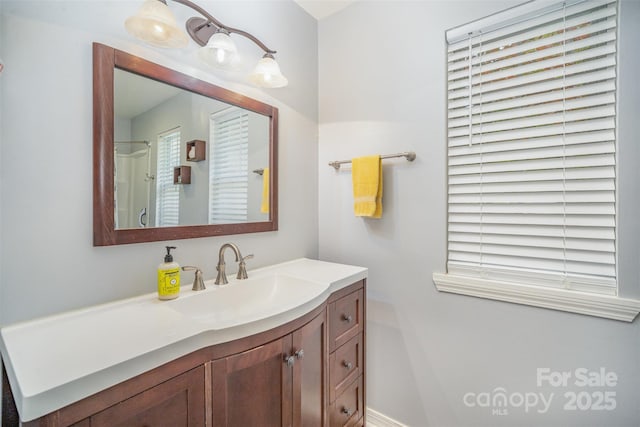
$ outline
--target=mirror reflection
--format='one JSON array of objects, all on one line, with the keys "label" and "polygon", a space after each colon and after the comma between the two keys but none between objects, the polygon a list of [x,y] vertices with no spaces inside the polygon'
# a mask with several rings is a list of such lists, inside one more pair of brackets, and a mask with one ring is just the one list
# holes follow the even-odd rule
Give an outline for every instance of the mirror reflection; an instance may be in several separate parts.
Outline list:
[{"label": "mirror reflection", "polygon": [[119,69],[114,69],[114,220],[116,229],[125,229],[214,224],[230,224],[269,221],[269,179],[270,117]]}]

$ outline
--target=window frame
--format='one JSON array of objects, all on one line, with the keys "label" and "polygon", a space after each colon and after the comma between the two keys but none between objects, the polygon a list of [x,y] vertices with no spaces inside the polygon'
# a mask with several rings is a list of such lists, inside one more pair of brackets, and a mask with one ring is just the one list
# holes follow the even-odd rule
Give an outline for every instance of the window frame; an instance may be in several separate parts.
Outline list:
[{"label": "window frame", "polygon": [[[467,295],[571,312],[632,322],[640,310],[640,300],[622,298],[616,295],[608,295],[589,292],[542,286],[534,281],[512,281],[480,274],[475,275],[443,273],[435,272],[432,277],[438,291]],[[450,43],[452,38],[457,42],[464,39],[465,35],[478,31],[498,31],[507,26],[525,21],[527,15],[534,16],[541,13],[540,6],[528,3],[523,6],[512,8],[505,11],[451,30],[446,34]],[[544,12],[548,11],[562,3],[558,3],[550,6],[546,6]],[[616,235],[616,268],[618,263],[617,240]],[[616,87],[620,73],[616,73]],[[617,203],[615,217],[618,218]],[[572,1],[571,5],[579,2]],[[616,111],[616,124],[618,115]]]}]

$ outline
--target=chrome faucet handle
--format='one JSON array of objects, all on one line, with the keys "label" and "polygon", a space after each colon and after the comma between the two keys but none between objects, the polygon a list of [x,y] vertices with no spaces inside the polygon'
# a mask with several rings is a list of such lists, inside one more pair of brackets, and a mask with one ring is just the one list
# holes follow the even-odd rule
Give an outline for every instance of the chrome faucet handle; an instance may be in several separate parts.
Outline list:
[{"label": "chrome faucet handle", "polygon": [[194,291],[199,291],[204,290],[206,289],[202,275],[202,271],[197,267],[193,266],[183,266],[182,269],[184,271],[191,271],[195,270],[195,275],[193,284],[192,289]]},{"label": "chrome faucet handle", "polygon": [[246,269],[246,265],[245,260],[254,258],[254,254],[250,254],[244,257],[241,257],[239,264],[238,272],[236,278],[239,280],[247,279],[248,277]]}]

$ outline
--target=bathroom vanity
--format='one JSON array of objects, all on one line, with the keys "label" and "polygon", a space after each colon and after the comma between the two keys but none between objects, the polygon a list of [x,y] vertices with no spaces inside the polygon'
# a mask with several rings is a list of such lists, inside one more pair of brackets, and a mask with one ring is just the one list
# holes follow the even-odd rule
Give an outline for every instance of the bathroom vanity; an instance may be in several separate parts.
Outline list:
[{"label": "bathroom vanity", "polygon": [[281,426],[364,426],[365,394],[365,298],[367,269],[306,259],[301,259],[249,272],[248,280],[233,280],[221,288],[207,281],[207,291],[194,292],[184,287],[178,300],[161,302],[152,294],[2,328],[0,344],[14,399],[24,425],[31,426]]}]

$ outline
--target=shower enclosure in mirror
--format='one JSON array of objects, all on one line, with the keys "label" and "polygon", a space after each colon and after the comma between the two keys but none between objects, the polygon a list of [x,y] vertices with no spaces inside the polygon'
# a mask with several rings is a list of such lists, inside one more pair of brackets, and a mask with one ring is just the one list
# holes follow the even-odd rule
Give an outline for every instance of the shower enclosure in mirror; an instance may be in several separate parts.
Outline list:
[{"label": "shower enclosure in mirror", "polygon": [[116,229],[125,228],[146,227],[148,223],[148,215],[150,195],[153,183],[153,175],[150,175],[151,167],[150,143],[146,141],[115,141],[114,154],[115,163],[114,170],[114,219]]},{"label": "shower enclosure in mirror", "polygon": [[[277,109],[268,105],[101,44],[94,44],[94,244],[98,246],[128,243],[277,230]],[[182,173],[188,173],[184,180]]]}]

